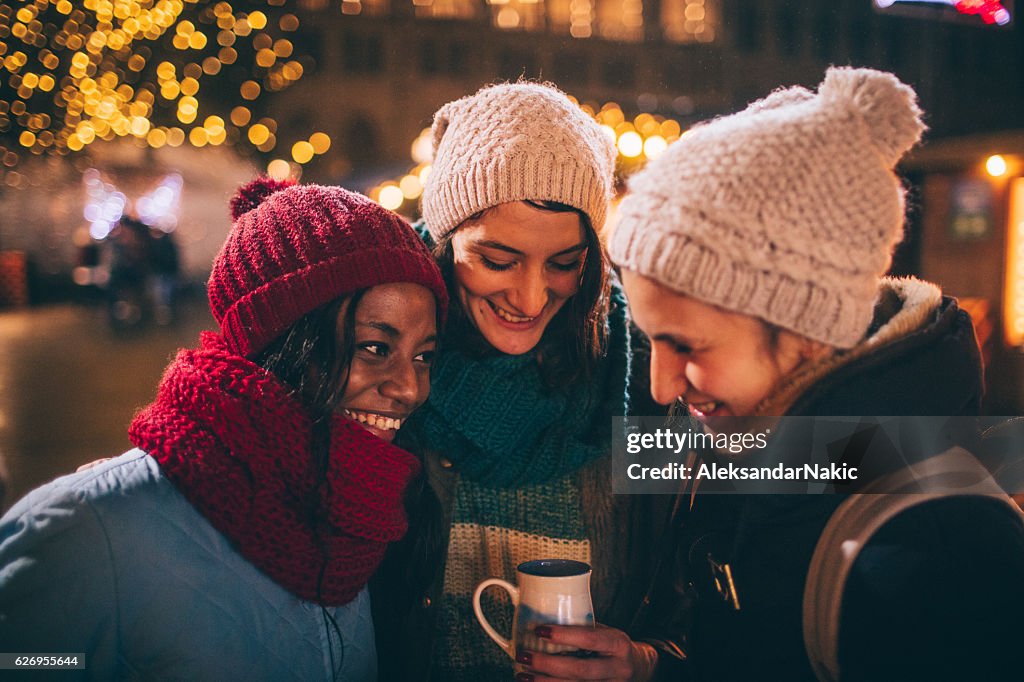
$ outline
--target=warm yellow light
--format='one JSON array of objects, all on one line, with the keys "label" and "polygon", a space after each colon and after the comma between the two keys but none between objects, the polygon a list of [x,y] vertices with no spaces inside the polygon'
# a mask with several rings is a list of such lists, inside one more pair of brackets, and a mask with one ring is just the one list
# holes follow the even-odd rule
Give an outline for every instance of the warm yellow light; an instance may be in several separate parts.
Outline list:
[{"label": "warm yellow light", "polygon": [[634,131],[627,131],[618,138],[617,146],[621,154],[628,158],[637,158],[643,151],[643,140],[639,134]]},{"label": "warm yellow light", "polygon": [[187,96],[180,99],[178,107],[180,113],[192,114],[196,114],[198,110],[198,101],[195,97]]},{"label": "warm yellow light", "polygon": [[175,66],[169,62],[163,62],[158,66],[156,71],[158,78],[166,80],[174,78],[176,71]]},{"label": "warm yellow light", "polygon": [[260,93],[260,85],[254,81],[250,80],[243,83],[240,88],[240,93],[243,98],[250,101],[258,98]]},{"label": "warm yellow light", "polygon": [[191,130],[189,134],[189,140],[192,145],[196,147],[203,147],[209,142],[209,136],[205,128],[197,127]]},{"label": "warm yellow light", "polygon": [[182,80],[180,87],[181,93],[187,96],[194,96],[199,90],[199,82],[194,78],[189,77]]},{"label": "warm yellow light", "polygon": [[313,148],[316,154],[323,154],[327,152],[331,145],[331,140],[329,136],[322,132],[317,132],[310,136],[309,141]]},{"label": "warm yellow light", "polygon": [[623,122],[626,118],[617,103],[608,103],[603,106],[601,111],[597,116],[600,123],[613,127]]},{"label": "warm yellow light", "polygon": [[259,30],[265,28],[267,21],[267,17],[263,12],[255,11],[248,15],[248,23],[251,28]]},{"label": "warm yellow light", "polygon": [[270,135],[269,129],[264,124],[257,123],[250,128],[248,132],[248,138],[251,143],[255,145],[260,145],[267,141]]},{"label": "warm yellow light", "polygon": [[314,157],[314,147],[307,141],[299,141],[294,144],[291,151],[292,157],[297,163],[302,164],[308,163]]},{"label": "warm yellow light", "polygon": [[280,159],[275,159],[268,164],[267,168],[267,172],[270,177],[279,180],[284,180],[290,177],[291,171],[290,165],[286,160]]},{"label": "warm yellow light", "polygon": [[137,116],[131,118],[130,128],[132,135],[139,137],[143,137],[148,134],[150,127],[150,121],[146,118]]},{"label": "warm yellow light", "polygon": [[293,14],[287,14],[280,17],[279,24],[281,30],[288,32],[293,32],[299,28],[300,22],[298,18]]},{"label": "warm yellow light", "polygon": [[248,108],[241,106],[237,106],[232,111],[230,117],[232,122],[235,126],[242,127],[248,124],[251,119],[251,113]]},{"label": "warm yellow light", "polygon": [[276,142],[277,142],[275,134],[271,133],[263,143],[257,145],[257,149],[262,152],[269,152],[273,150],[276,146]]},{"label": "warm yellow light", "polygon": [[167,144],[173,147],[181,146],[184,143],[185,137],[184,131],[180,128],[174,127],[167,131]]},{"label": "warm yellow light", "polygon": [[414,141],[411,148],[411,155],[413,160],[417,163],[427,163],[432,159],[433,149],[432,135],[430,128],[424,128],[419,135]]},{"label": "warm yellow light", "polygon": [[282,75],[289,80],[295,81],[301,78],[304,70],[300,62],[292,60],[286,63],[282,68]]},{"label": "warm yellow light", "polygon": [[1006,174],[1007,170],[1007,163],[1004,157],[1000,155],[993,155],[987,158],[985,165],[986,170],[991,177],[1000,177]]},{"label": "warm yellow light", "polygon": [[276,62],[277,56],[272,49],[265,48],[258,51],[256,55],[256,62],[258,66],[265,68],[269,68]]},{"label": "warm yellow light", "polygon": [[177,98],[180,93],[180,88],[176,81],[166,81],[161,87],[160,94],[164,99],[171,100]]},{"label": "warm yellow light", "polygon": [[20,136],[19,139],[20,144],[25,147],[30,147],[34,144],[36,139],[34,134],[29,131],[23,131]]},{"label": "warm yellow light", "polygon": [[203,60],[202,67],[203,72],[208,75],[216,75],[220,72],[222,64],[216,57],[208,57]]},{"label": "warm yellow light", "polygon": [[379,203],[385,208],[392,210],[396,210],[401,206],[404,201],[405,197],[401,189],[397,186],[391,184],[381,188],[379,198]]},{"label": "warm yellow light", "polygon": [[518,27],[520,23],[520,15],[514,8],[508,7],[503,7],[497,14],[496,22],[499,28],[509,29]]},{"label": "warm yellow light", "polygon": [[644,141],[643,150],[645,156],[649,159],[653,159],[663,153],[668,146],[666,140],[657,134],[648,138]]},{"label": "warm yellow light", "polygon": [[1004,285],[1003,320],[1004,337],[1007,344],[1016,347],[1024,346],[1024,178],[1016,178],[1011,181],[1009,192],[1010,205],[1008,219],[1005,280]]},{"label": "warm yellow light", "polygon": [[404,197],[409,200],[413,200],[419,197],[422,193],[422,185],[417,175],[408,174],[401,179],[399,183],[399,187]]},{"label": "warm yellow light", "polygon": [[273,50],[277,57],[283,58],[287,58],[291,56],[293,52],[293,45],[288,39],[281,39],[274,41]]},{"label": "warm yellow light", "polygon": [[152,128],[147,135],[147,143],[152,147],[157,149],[163,147],[167,142],[167,134],[163,129],[157,128]]}]

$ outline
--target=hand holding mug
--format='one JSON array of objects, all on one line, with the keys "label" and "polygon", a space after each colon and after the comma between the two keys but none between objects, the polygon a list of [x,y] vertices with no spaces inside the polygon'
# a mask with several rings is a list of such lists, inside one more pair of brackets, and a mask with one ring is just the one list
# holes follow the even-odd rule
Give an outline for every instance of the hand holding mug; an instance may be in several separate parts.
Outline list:
[{"label": "hand holding mug", "polygon": [[627,634],[619,630],[605,626],[589,627],[545,625],[535,628],[535,635],[554,646],[588,651],[591,655],[587,659],[547,654],[542,650],[520,650],[516,661],[523,667],[516,676],[517,682],[563,682],[567,680],[599,680],[639,682],[651,678],[658,655],[649,644],[633,642]]},{"label": "hand holding mug", "polygon": [[[537,636],[535,629],[539,624],[581,625],[588,629],[594,629],[594,618],[589,583],[591,567],[583,562],[561,559],[545,559],[521,563],[517,568],[518,587],[498,578],[492,578],[479,583],[473,597],[474,611],[483,629],[511,658],[516,659],[519,652],[527,650],[542,651],[549,655],[566,656],[579,654],[579,647],[547,641]],[[501,587],[509,593],[515,610],[513,620],[511,639],[507,639],[497,632],[484,616],[480,602],[484,590],[493,586]],[[523,668],[517,663],[517,671]]]}]

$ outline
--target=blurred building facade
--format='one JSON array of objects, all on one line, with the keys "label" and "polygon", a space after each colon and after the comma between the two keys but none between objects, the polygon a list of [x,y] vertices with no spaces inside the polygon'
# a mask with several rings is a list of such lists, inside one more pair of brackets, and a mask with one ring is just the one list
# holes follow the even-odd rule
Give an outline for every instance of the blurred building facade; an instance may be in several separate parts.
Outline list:
[{"label": "blurred building facade", "polygon": [[919,91],[934,137],[1024,126],[1024,92],[1019,78],[1024,69],[1024,46],[1016,26],[987,26],[976,16],[955,21],[882,13],[868,0],[344,0],[341,12],[328,0],[303,0],[302,36],[319,66],[275,103],[280,126],[325,130],[335,143],[314,174],[332,178],[375,164],[409,160],[409,146],[440,105],[496,80],[548,79],[583,102],[618,102],[628,115],[645,111],[691,122],[737,109],[780,85],[817,85],[829,64],[871,66],[893,71]]}]

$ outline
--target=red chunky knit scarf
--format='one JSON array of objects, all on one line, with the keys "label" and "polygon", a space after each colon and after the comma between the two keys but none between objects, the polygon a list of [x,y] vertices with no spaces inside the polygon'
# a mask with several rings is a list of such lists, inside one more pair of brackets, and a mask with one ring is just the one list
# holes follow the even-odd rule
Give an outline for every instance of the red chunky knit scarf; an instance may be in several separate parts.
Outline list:
[{"label": "red chunky knit scarf", "polygon": [[399,539],[408,528],[402,500],[406,484],[420,469],[417,458],[389,444],[340,415],[332,419],[329,463],[324,482],[318,491],[311,451],[312,419],[279,379],[251,362],[228,351],[221,336],[204,331],[198,350],[181,350],[162,378],[156,400],[137,415],[128,432],[133,443],[155,458],[164,473],[211,524],[230,539],[244,557],[285,589],[304,600],[334,607],[352,601],[379,565],[388,542]]}]

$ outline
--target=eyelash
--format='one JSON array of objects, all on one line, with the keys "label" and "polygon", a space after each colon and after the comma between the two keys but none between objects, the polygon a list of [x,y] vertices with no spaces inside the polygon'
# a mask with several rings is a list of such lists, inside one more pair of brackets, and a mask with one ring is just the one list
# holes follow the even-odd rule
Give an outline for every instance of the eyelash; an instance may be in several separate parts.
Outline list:
[{"label": "eyelash", "polygon": [[694,349],[691,346],[667,342],[673,352],[680,355],[691,355],[694,353]]},{"label": "eyelash", "polygon": [[[384,358],[388,356],[390,349],[387,344],[376,342],[360,344],[358,348],[377,357]],[[432,364],[435,356],[435,351],[426,351],[417,355],[416,358],[421,358],[420,361],[428,364]],[[376,351],[370,349],[374,348],[380,349]]]},{"label": "eyelash", "polygon": [[[481,255],[482,264],[489,269],[496,271],[506,271],[514,267],[515,262],[503,263],[497,263]],[[576,260],[571,263],[563,263],[551,262],[547,265],[560,272],[572,272],[577,270],[580,265],[580,260]]]}]

